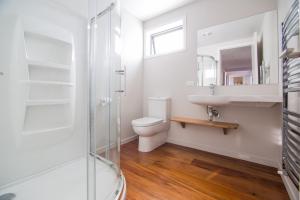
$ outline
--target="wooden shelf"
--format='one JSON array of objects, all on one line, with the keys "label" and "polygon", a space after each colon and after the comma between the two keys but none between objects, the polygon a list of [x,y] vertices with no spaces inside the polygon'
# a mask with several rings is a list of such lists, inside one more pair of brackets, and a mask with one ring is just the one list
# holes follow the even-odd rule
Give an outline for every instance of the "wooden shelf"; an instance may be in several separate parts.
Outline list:
[{"label": "wooden shelf", "polygon": [[222,128],[223,130],[223,132],[226,136],[228,128],[229,129],[237,129],[239,126],[239,124],[235,123],[222,122],[214,121],[204,120],[192,118],[184,117],[174,117],[170,120],[176,122],[177,122],[181,124],[182,128],[185,128],[186,126],[186,124],[190,124],[204,126],[212,127],[217,128]]}]

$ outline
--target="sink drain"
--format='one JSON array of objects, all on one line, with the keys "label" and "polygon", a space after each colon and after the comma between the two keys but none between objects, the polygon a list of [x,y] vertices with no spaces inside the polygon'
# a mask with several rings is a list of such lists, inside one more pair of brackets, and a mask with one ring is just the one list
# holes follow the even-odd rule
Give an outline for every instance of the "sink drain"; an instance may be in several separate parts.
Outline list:
[{"label": "sink drain", "polygon": [[15,198],[17,196],[13,193],[8,193],[4,194],[0,196],[0,200],[11,200]]}]

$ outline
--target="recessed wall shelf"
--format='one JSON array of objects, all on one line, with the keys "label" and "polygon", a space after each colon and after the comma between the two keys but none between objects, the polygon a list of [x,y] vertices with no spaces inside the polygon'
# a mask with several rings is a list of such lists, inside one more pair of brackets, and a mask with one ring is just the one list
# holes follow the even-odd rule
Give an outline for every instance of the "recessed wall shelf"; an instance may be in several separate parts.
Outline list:
[{"label": "recessed wall shelf", "polygon": [[26,80],[23,82],[30,84],[43,85],[47,85],[62,86],[74,86],[74,83],[66,82],[50,81],[29,81],[31,80],[27,81]]},{"label": "recessed wall shelf", "polygon": [[185,128],[186,126],[186,124],[190,124],[204,126],[212,127],[217,128],[222,128],[223,130],[224,135],[226,135],[228,129],[237,129],[239,126],[239,124],[235,123],[222,122],[214,121],[204,120],[192,118],[184,117],[174,117],[170,120],[176,122],[177,122],[181,124],[182,128]]},{"label": "recessed wall shelf", "polygon": [[59,131],[64,131],[72,128],[72,126],[66,126],[64,127],[60,127],[48,129],[39,130],[29,131],[23,131],[22,134],[25,135],[32,135],[36,134],[49,133]]},{"label": "recessed wall shelf", "polygon": [[70,70],[71,66],[69,65],[60,64],[51,62],[44,61],[40,61],[36,60],[27,59],[28,65],[30,67],[47,68],[51,69],[64,70]]},{"label": "recessed wall shelf", "polygon": [[[52,23],[53,19],[40,19],[25,15],[23,16],[5,16],[1,17],[3,27],[1,30],[1,44],[2,52],[5,52],[1,58],[1,68],[0,72],[1,84],[5,85],[1,99],[9,105],[10,115],[10,119],[3,118],[4,126],[5,131],[10,129],[16,143],[19,152],[46,149],[56,144],[62,144],[66,142],[66,138],[72,137],[76,130],[75,128],[77,119],[76,100],[78,88],[77,87],[77,64],[78,59],[76,54],[77,50],[75,44],[82,39],[81,35],[75,32],[77,27],[65,27],[61,25]],[[12,123],[6,123],[11,121],[13,118]]]},{"label": "recessed wall shelf", "polygon": [[37,146],[47,140],[59,141],[66,136],[71,134],[74,126],[74,122],[76,90],[76,68],[74,56],[74,35],[63,27],[54,26],[46,21],[29,19],[24,19],[24,23],[18,23],[20,32],[20,39],[15,41],[20,41],[20,47],[13,47],[17,49],[23,48],[23,55],[12,59],[12,62],[17,61],[13,66],[17,68],[12,72],[16,72],[15,78],[18,82],[21,89],[22,100],[20,96],[20,106],[25,109],[18,109],[23,112],[21,115],[23,119],[19,119],[21,128],[19,134],[23,137],[22,142],[24,146]]},{"label": "recessed wall shelf", "polygon": [[70,99],[54,99],[52,100],[28,100],[26,103],[27,106],[43,106],[58,105],[62,105],[70,103]]}]

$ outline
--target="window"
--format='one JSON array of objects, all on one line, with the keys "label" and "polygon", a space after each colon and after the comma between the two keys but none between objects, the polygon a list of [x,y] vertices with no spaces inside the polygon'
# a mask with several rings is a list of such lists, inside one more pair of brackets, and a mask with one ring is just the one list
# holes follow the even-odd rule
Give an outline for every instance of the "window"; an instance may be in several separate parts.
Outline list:
[{"label": "window", "polygon": [[150,57],[152,56],[156,56],[170,53],[182,50],[185,48],[185,30],[183,20],[179,20],[177,21],[160,27],[154,30],[150,31],[147,32],[146,39],[146,56]]}]

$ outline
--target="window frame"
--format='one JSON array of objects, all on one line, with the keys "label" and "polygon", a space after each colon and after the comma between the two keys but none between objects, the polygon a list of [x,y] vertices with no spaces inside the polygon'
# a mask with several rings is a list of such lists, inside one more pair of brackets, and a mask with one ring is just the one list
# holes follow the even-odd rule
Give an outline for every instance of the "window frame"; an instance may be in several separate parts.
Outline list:
[{"label": "window frame", "polygon": [[[144,57],[145,59],[150,58],[162,56],[176,53],[181,52],[186,50],[186,16],[182,16],[184,17],[177,18],[172,20],[167,23],[158,25],[152,28],[147,30],[146,28],[145,33],[145,45],[144,50],[145,54]],[[154,43],[155,38],[166,34],[174,32],[182,29],[183,33],[182,39],[183,45],[184,46],[180,49],[171,51],[166,53],[156,54],[155,51],[155,41]],[[173,23],[178,22],[176,21],[180,21],[183,23],[179,25],[178,24],[173,26],[173,27],[165,29],[162,29],[164,26],[167,26],[172,24]]]}]

